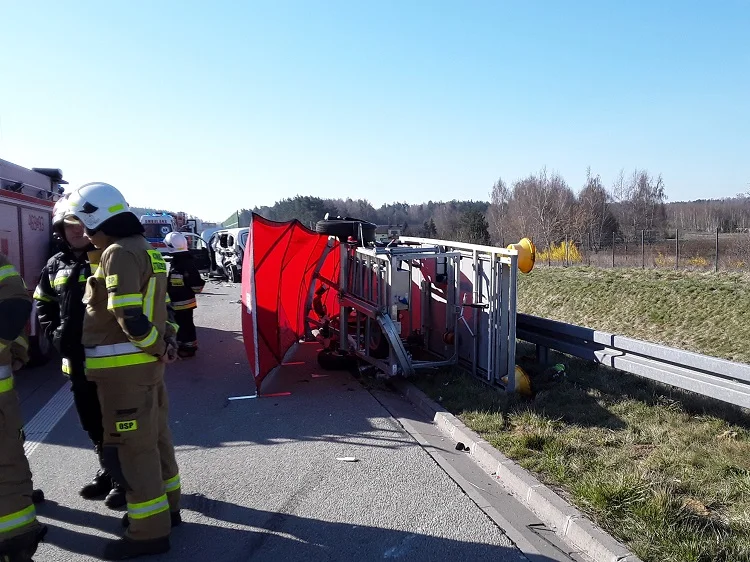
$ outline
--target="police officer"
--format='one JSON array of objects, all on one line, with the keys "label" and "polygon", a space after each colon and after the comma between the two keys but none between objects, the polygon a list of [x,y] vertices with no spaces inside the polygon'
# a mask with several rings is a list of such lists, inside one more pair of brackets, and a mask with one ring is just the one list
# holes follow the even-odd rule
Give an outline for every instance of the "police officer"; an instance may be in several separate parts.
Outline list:
[{"label": "police officer", "polygon": [[179,327],[177,332],[178,352],[180,357],[185,358],[194,356],[198,348],[197,335],[193,317],[197,304],[195,295],[203,290],[205,283],[200,274],[188,249],[187,238],[180,232],[171,232],[163,239],[171,256],[168,278],[168,294],[172,302],[175,320]]},{"label": "police officer", "polygon": [[53,215],[53,230],[62,250],[53,256],[43,268],[34,296],[41,326],[45,334],[62,356],[62,372],[70,378],[74,401],[82,427],[88,434],[99,458],[100,468],[92,481],[83,486],[79,494],[88,500],[106,496],[105,504],[112,509],[124,506],[126,502],[124,489],[114,481],[102,462],[102,447],[103,437],[102,416],[95,382],[86,379],[84,368],[84,349],[81,341],[85,306],[82,301],[87,278],[92,274],[87,259],[87,251],[95,249],[85,236],[83,226],[69,214],[69,203],[66,195],[55,204]]},{"label": "police officer", "polygon": [[88,279],[84,297],[86,306],[82,340],[85,350],[86,377],[96,383],[102,410],[104,432],[103,464],[126,490],[127,512],[123,522],[127,527],[124,538],[108,543],[103,554],[106,560],[119,560],[166,552],[170,547],[170,527],[179,523],[180,478],[168,422],[168,402],[164,379],[164,366],[176,358],[175,326],[168,321],[166,264],[159,252],[153,249],[143,235],[144,229],[118,190],[105,183],[89,183],[70,194],[71,213],[84,225],[87,236],[98,250],[89,255],[93,275]]},{"label": "police officer", "polygon": [[23,450],[23,425],[18,396],[14,389],[13,370],[22,367],[26,347],[22,333],[31,313],[31,301],[22,278],[6,256],[0,253],[0,559],[4,562],[30,562],[48,528],[37,521],[33,498],[32,477],[28,461]]}]

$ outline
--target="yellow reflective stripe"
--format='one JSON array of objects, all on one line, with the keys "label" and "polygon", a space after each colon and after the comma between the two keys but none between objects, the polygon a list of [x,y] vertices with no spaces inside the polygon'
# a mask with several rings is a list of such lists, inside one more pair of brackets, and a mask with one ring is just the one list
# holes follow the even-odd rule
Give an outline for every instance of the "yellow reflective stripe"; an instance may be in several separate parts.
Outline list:
[{"label": "yellow reflective stripe", "polygon": [[35,507],[33,504],[24,509],[3,517],[0,517],[0,534],[9,532],[32,523],[36,520],[36,514]]},{"label": "yellow reflective stripe", "polygon": [[166,493],[156,499],[141,503],[127,504],[128,516],[132,519],[143,519],[163,512],[169,510],[169,505]]},{"label": "yellow reflective stripe", "polygon": [[180,476],[179,474],[165,481],[164,480],[165,490],[169,493],[178,490],[181,486]]},{"label": "yellow reflective stripe", "polygon": [[13,265],[8,265],[0,267],[0,282],[8,278],[16,276],[20,276],[20,275]]},{"label": "yellow reflective stripe", "polygon": [[165,297],[165,301],[168,305],[172,303],[171,296],[170,298],[169,294],[166,294]]},{"label": "yellow reflective stripe", "polygon": [[27,350],[28,350],[29,344],[24,335],[21,335],[14,340],[14,342],[22,347]]},{"label": "yellow reflective stripe", "polygon": [[175,287],[183,287],[184,285],[184,280],[180,278],[181,279],[172,278],[170,281],[171,285]]},{"label": "yellow reflective stripe", "polygon": [[175,331],[175,332],[179,331],[179,326],[177,323],[173,322],[167,321],[167,324],[172,327]]},{"label": "yellow reflective stripe", "polygon": [[193,299],[173,303],[173,309],[176,311],[189,309],[198,307],[196,301],[193,297]]},{"label": "yellow reflective stripe", "polygon": [[103,271],[99,266],[99,264],[91,264],[92,272],[93,272],[93,276],[99,279],[105,279],[105,276]]},{"label": "yellow reflective stripe", "polygon": [[148,347],[154,344],[157,340],[159,334],[156,328],[152,326],[151,330],[147,336],[141,340],[137,340],[133,339],[131,341],[139,347],[144,348]]},{"label": "yellow reflective stripe", "polygon": [[52,282],[53,287],[57,287],[63,285],[68,281],[69,275],[60,275],[54,278],[53,283]]},{"label": "yellow reflective stripe", "polygon": [[62,372],[67,375],[68,375],[72,374],[72,370],[69,359],[63,358],[62,361]]},{"label": "yellow reflective stripe", "polygon": [[154,304],[156,285],[156,278],[152,276],[149,280],[147,289],[143,303],[143,313],[148,317],[149,322],[153,322],[154,316]]},{"label": "yellow reflective stripe", "polygon": [[85,363],[86,369],[101,369],[123,367],[145,364],[159,361],[156,357],[143,353],[132,354],[104,357],[92,357],[86,358]]},{"label": "yellow reflective stripe", "polygon": [[48,296],[44,293],[42,291],[40,287],[37,287],[32,297],[36,300],[47,302],[53,302],[55,299],[52,297]]},{"label": "yellow reflective stripe", "polygon": [[0,379],[0,393],[4,393],[9,391],[13,389],[14,387],[14,380],[12,376],[11,377],[4,379]]},{"label": "yellow reflective stripe", "polygon": [[141,307],[143,304],[143,296],[139,293],[134,294],[129,294],[121,295],[109,294],[108,299],[108,310],[130,306],[137,307]]},{"label": "yellow reflective stripe", "polygon": [[79,275],[79,282],[84,282],[84,284],[87,280],[87,278],[83,273]]},{"label": "yellow reflective stripe", "polygon": [[118,284],[118,276],[119,275],[115,274],[114,275],[110,275],[106,277],[105,283],[107,289],[116,288]]},{"label": "yellow reflective stripe", "polygon": [[202,286],[198,286],[196,287],[191,287],[194,293],[199,294],[201,293],[204,287]]}]

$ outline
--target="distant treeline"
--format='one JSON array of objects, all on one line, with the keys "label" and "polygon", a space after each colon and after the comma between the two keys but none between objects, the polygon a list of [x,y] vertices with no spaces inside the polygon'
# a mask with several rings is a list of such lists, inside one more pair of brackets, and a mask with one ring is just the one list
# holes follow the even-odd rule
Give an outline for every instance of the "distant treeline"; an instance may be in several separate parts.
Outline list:
[{"label": "distant treeline", "polygon": [[479,243],[507,244],[524,236],[530,236],[539,247],[544,248],[568,238],[599,248],[610,244],[614,233],[620,239],[640,239],[640,231],[647,231],[653,236],[662,236],[675,229],[697,232],[729,232],[746,231],[750,226],[750,197],[745,193],[732,198],[667,203],[663,178],[638,169],[629,174],[621,172],[608,189],[599,177],[588,171],[586,180],[576,193],[560,175],[544,170],[513,182],[510,186],[499,178],[491,188],[488,201],[467,201],[429,202],[420,204],[392,203],[376,208],[366,199],[326,199],[300,195],[279,201],[273,205],[240,210],[232,215],[232,222],[247,226],[252,211],[274,221],[299,220],[310,228],[326,214],[359,218],[379,224],[402,225],[405,234]]}]

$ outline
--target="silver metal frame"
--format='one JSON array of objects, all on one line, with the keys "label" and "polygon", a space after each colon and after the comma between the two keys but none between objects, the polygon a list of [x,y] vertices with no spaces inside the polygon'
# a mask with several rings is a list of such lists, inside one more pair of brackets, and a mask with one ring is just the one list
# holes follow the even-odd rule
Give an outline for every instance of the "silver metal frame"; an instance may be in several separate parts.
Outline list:
[{"label": "silver metal frame", "polygon": [[[417,370],[460,364],[471,370],[473,375],[480,376],[511,391],[515,388],[515,380],[517,251],[504,248],[402,236],[399,241],[410,245],[379,248],[352,247],[341,243],[341,263],[339,285],[341,312],[339,328],[341,350],[354,352],[358,357],[388,374],[410,376]],[[434,361],[415,361],[406,350],[402,341],[398,304],[393,302],[392,286],[395,272],[400,269],[409,271],[410,288],[414,283],[421,288],[419,319],[412,310],[410,293],[408,309],[403,310],[402,320],[409,323],[409,333],[418,325],[428,350],[442,358]],[[415,262],[441,259],[446,261],[446,278],[444,298],[436,293],[433,283],[422,275]],[[371,320],[375,320],[390,344],[390,356],[386,359],[371,357],[369,347],[371,328]],[[356,328],[350,333],[348,320],[351,310],[357,311]],[[453,331],[454,337],[452,345],[446,344],[443,338],[444,331]],[[472,310],[471,317],[468,322],[464,315],[466,309]],[[472,295],[472,303],[464,303],[464,297]],[[436,305],[444,305],[441,312]]]}]

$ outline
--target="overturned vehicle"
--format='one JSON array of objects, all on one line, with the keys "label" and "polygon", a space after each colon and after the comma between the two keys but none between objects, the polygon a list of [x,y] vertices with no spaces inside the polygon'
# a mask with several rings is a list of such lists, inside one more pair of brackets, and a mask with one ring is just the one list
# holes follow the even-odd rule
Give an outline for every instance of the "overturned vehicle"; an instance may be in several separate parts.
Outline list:
[{"label": "overturned vehicle", "polygon": [[259,394],[263,380],[283,363],[285,355],[299,340],[318,341],[323,347],[318,356],[321,366],[342,367],[349,364],[367,364],[388,376],[410,376],[419,370],[458,365],[514,393],[517,389],[515,357],[516,284],[518,271],[527,273],[533,268],[536,250],[528,238],[504,248],[401,236],[386,243],[375,242],[373,223],[346,218],[320,220],[315,233],[297,221],[281,223],[252,215],[242,272],[242,317],[245,346]]}]

